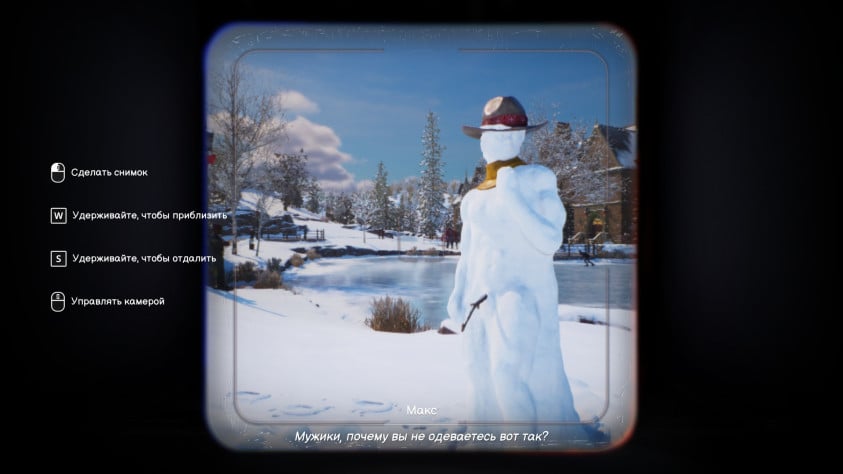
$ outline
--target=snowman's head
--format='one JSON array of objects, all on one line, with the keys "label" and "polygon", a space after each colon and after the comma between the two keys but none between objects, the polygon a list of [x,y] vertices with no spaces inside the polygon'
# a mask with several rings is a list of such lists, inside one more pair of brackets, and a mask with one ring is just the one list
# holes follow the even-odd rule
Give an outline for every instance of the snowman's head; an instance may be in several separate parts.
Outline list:
[{"label": "snowman's head", "polygon": [[546,125],[547,121],[534,125],[530,125],[524,108],[516,98],[509,96],[499,96],[489,100],[484,107],[480,127],[466,126],[462,127],[463,132],[470,137],[480,139],[482,152],[485,160],[491,162],[513,158],[518,155],[526,134]]},{"label": "snowman's head", "polygon": [[526,130],[510,130],[509,127],[499,125],[483,126],[483,128],[491,130],[480,134],[480,145],[483,156],[487,163],[514,158],[518,155],[526,136]]}]

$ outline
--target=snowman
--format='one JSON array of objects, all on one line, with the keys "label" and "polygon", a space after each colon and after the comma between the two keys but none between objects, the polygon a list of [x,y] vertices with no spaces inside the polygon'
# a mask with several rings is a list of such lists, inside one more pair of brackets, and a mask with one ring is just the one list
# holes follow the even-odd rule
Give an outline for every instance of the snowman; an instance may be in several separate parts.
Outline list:
[{"label": "snowman", "polygon": [[467,423],[503,422],[520,428],[547,429],[561,436],[572,435],[580,420],[574,405],[562,358],[558,314],[558,290],[552,257],[561,245],[566,214],[558,194],[556,176],[547,167],[523,162],[518,156],[527,133],[547,124],[529,125],[524,108],[514,97],[494,97],[484,106],[481,127],[463,126],[463,133],[478,140],[487,167],[485,180],[465,195],[460,208],[462,218],[461,253],[455,272],[455,283],[447,305],[451,326],[460,327],[469,383]]}]

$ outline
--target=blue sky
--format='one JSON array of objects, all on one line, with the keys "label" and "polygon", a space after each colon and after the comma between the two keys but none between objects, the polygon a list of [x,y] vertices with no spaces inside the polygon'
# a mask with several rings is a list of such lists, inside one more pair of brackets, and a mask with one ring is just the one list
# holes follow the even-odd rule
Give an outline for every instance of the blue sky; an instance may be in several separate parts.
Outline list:
[{"label": "blue sky", "polygon": [[287,142],[280,151],[306,150],[311,171],[326,189],[349,189],[374,177],[378,163],[383,160],[390,182],[420,174],[421,140],[428,111],[438,117],[446,180],[462,180],[481,159],[479,141],[462,134],[461,125],[479,126],[484,103],[497,95],[514,95],[525,107],[532,122],[541,118],[587,125],[597,122],[621,127],[635,123],[636,62],[633,41],[612,25],[371,25],[263,24],[234,24],[220,30],[206,48],[206,74],[239,58],[256,91],[279,97],[290,125]]}]

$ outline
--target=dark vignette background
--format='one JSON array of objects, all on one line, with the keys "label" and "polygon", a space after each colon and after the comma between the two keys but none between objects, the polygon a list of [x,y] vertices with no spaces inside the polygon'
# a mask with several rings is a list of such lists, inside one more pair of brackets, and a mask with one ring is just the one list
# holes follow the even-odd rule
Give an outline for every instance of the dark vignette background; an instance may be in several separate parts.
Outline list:
[{"label": "dark vignette background", "polygon": [[[318,13],[295,10],[287,2],[230,4],[145,2],[121,7],[79,4],[32,9],[11,21],[7,127],[12,127],[14,175],[8,185],[7,252],[15,257],[7,268],[7,351],[6,408],[13,415],[5,430],[14,454],[32,453],[31,461],[51,460],[89,470],[185,466],[214,471],[288,471],[301,462],[311,471],[336,468],[346,472],[473,472],[553,469],[562,472],[693,472],[794,463],[811,467],[830,445],[826,427],[834,416],[829,367],[833,351],[821,336],[828,334],[833,280],[821,271],[826,265],[839,272],[837,227],[833,164],[834,123],[826,118],[834,88],[828,46],[833,39],[820,11],[737,4],[678,7],[669,3],[561,5],[554,15],[545,7],[495,1],[410,5],[407,17],[389,10],[364,11],[359,5],[323,6]],[[606,21],[624,28],[636,45],[639,63],[639,116],[641,172],[639,422],[630,442],[611,452],[595,455],[318,454],[302,453],[255,455],[229,452],[215,444],[204,425],[202,269],[195,265],[77,265],[67,272],[48,268],[47,251],[63,247],[80,254],[202,254],[203,223],[79,223],[51,227],[47,209],[72,201],[77,211],[201,210],[203,46],[220,25],[236,20],[465,22],[533,22]],[[164,308],[83,309],[57,314],[46,309],[50,293],[59,288],[77,297],[165,297]],[[152,178],[67,180],[60,188],[47,181],[47,166],[56,160],[91,169],[148,169]]]}]

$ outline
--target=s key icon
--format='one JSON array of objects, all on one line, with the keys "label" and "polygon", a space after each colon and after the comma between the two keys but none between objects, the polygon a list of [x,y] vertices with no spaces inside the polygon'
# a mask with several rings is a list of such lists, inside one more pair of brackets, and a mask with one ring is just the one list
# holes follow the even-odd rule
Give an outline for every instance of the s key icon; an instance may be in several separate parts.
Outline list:
[{"label": "s key icon", "polygon": [[67,250],[51,250],[50,253],[50,267],[67,267]]},{"label": "s key icon", "polygon": [[62,312],[65,308],[65,297],[64,292],[56,291],[51,294],[51,307],[52,311],[57,312]]},{"label": "s key icon", "polygon": [[51,180],[55,183],[62,183],[65,178],[65,167],[63,163],[57,162],[51,165]]}]

